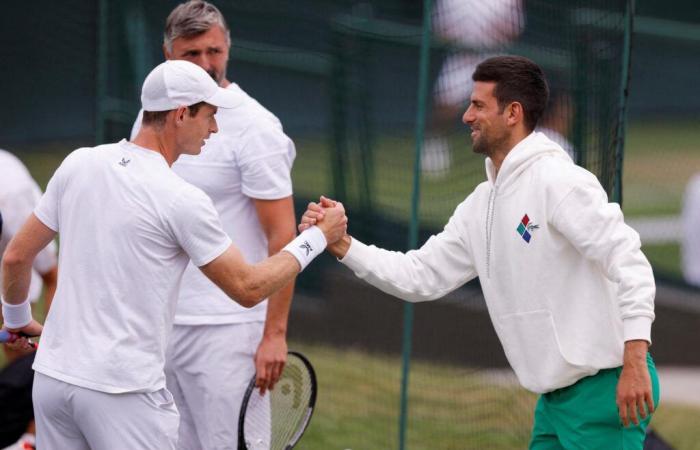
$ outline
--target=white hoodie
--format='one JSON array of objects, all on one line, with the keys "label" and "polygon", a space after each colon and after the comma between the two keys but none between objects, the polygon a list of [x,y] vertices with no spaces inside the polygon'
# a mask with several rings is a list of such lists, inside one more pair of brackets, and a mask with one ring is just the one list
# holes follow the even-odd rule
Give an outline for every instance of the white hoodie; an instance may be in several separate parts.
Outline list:
[{"label": "white hoodie", "polygon": [[567,386],[602,369],[622,366],[624,341],[636,339],[650,340],[651,324],[654,318],[655,286],[651,267],[641,251],[639,235],[624,223],[619,204],[609,203],[605,192],[595,176],[574,164],[561,147],[539,132],[534,132],[514,147],[506,157],[497,176],[492,160],[486,159],[487,180],[460,204],[442,232],[432,237],[419,249],[404,254],[368,246],[354,239],[343,261],[359,277],[386,292],[411,302],[437,299],[478,276],[484,293],[489,312],[508,359],[522,385],[533,392],[543,393]]}]

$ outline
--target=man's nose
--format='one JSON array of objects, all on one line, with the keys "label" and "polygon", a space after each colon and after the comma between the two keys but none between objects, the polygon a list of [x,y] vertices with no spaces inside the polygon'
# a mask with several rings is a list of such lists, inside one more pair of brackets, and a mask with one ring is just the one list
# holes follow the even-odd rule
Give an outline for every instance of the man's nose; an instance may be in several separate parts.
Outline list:
[{"label": "man's nose", "polygon": [[465,112],[462,117],[462,121],[463,123],[468,125],[474,121],[474,116],[471,111],[471,105]]}]

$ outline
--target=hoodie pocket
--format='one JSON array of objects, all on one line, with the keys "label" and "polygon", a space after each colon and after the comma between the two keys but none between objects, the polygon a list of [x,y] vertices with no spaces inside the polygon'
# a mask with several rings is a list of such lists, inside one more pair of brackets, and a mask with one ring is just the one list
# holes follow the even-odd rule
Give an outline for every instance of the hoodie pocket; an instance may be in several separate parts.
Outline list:
[{"label": "hoodie pocket", "polygon": [[552,316],[549,310],[537,310],[527,312],[504,315],[498,318],[498,331],[507,357],[520,382],[526,389],[539,393],[543,393],[572,384],[588,372],[586,368],[573,364],[567,360],[562,351]]}]

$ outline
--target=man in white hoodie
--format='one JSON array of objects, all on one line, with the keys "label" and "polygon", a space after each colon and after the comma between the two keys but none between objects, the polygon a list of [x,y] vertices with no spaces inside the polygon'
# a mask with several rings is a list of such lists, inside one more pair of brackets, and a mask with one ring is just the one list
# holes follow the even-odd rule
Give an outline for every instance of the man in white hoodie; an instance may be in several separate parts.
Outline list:
[{"label": "man in white hoodie", "polygon": [[[645,430],[658,399],[658,378],[648,350],[654,307],[655,283],[650,265],[642,253],[638,234],[624,223],[619,205],[609,202],[596,176],[576,165],[560,146],[534,130],[547,104],[548,88],[543,72],[534,62],[522,57],[504,56],[487,59],[476,67],[470,105],[462,120],[472,128],[473,151],[486,155],[486,179],[457,208],[442,233],[430,238],[420,249],[405,253],[393,252],[366,245],[347,235],[328,249],[361,278],[384,291],[410,302],[435,300],[478,276],[492,320],[508,359],[523,387],[542,395],[537,404],[530,449],[642,449]],[[304,215],[300,231],[324,218],[324,210],[334,203],[323,197],[320,204],[312,204]]]}]

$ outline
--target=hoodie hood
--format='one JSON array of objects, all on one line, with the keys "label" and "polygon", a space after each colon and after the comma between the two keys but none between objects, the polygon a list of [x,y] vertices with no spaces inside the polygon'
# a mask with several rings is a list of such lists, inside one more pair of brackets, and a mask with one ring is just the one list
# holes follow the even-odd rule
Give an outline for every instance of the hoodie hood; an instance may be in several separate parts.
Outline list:
[{"label": "hoodie hood", "polygon": [[560,145],[550,139],[543,132],[533,132],[511,149],[504,160],[500,170],[496,174],[496,168],[491,158],[486,158],[485,162],[485,166],[488,182],[492,185],[498,185],[500,189],[504,189],[514,181],[521,173],[538,160],[543,157],[552,157],[561,158],[573,164],[573,160]]}]

